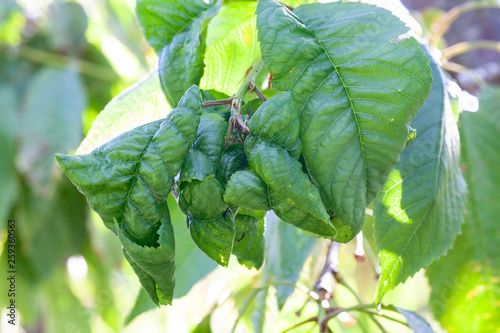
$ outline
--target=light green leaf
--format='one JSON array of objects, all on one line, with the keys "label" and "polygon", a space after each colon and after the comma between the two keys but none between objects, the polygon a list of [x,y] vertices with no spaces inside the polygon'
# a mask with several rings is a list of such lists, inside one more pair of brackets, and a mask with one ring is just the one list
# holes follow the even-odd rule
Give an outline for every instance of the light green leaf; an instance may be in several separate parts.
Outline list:
[{"label": "light green leaf", "polygon": [[54,167],[54,153],[65,153],[77,147],[82,137],[82,113],[86,107],[86,94],[78,74],[70,69],[40,68],[32,78],[27,87],[24,99],[23,111],[19,125],[22,129],[19,145],[19,152],[17,156],[17,164],[19,169],[38,194],[47,196],[52,192],[54,182],[50,180]]},{"label": "light green leaf", "polygon": [[275,210],[280,217],[280,211],[285,212],[294,207],[296,208],[295,214],[283,220],[305,230],[326,237],[333,237],[336,232],[322,203],[319,192],[316,186],[310,182],[309,177],[302,170],[301,164],[287,153],[286,148],[293,146],[298,139],[299,121],[292,95],[290,92],[273,97],[259,107],[248,123],[250,130],[252,134],[245,139],[245,150],[250,167],[258,174],[276,195],[278,200],[286,204],[288,209],[284,211],[280,209]]},{"label": "light green leaf", "polygon": [[204,89],[213,89],[224,93],[230,96],[237,92],[239,84],[246,72],[260,56],[260,50],[257,38],[255,10],[257,3],[249,1],[236,1],[222,7],[217,16],[209,23],[207,31],[207,47],[205,53],[205,73],[200,83],[200,87]]},{"label": "light green leaf", "polygon": [[109,102],[103,111],[99,113],[90,130],[87,136],[80,145],[75,154],[87,154],[117,136],[138,126],[166,117],[170,111],[170,107],[166,101],[160,86],[157,70],[153,70],[140,81],[133,85]]},{"label": "light green leaf", "polygon": [[498,225],[500,189],[500,145],[498,139],[500,135],[500,116],[498,112],[500,105],[500,86],[484,88],[479,94],[479,111],[475,113],[463,112],[460,119],[460,132],[462,148],[462,166],[469,191],[466,206],[465,222],[462,228],[462,234],[456,238],[453,249],[427,269],[427,274],[432,290],[430,301],[431,310],[444,328],[454,332],[495,332],[500,321],[500,246],[500,229]]},{"label": "light green leaf", "polygon": [[434,331],[426,321],[420,316],[417,313],[397,307],[396,308],[405,318],[408,324],[413,331],[415,333],[434,333]]},{"label": "light green leaf", "polygon": [[0,165],[0,181],[2,185],[0,188],[0,230],[4,230],[4,225],[9,217],[10,210],[17,196],[18,189],[19,189],[14,161],[15,137],[17,128],[16,117],[18,110],[18,104],[17,97],[14,90],[8,86],[0,85],[0,101],[2,101],[2,111],[0,114],[0,155],[4,161]]},{"label": "light green leaf", "polygon": [[433,80],[431,93],[410,126],[416,129],[416,139],[405,149],[374,204],[375,228],[375,236],[382,269],[376,297],[377,304],[386,293],[444,254],[451,247],[463,221],[463,210],[466,187],[460,168],[460,146],[459,135],[449,98],[447,87],[447,80],[436,62],[431,60]]},{"label": "light green leaf", "polygon": [[199,84],[200,80],[203,75],[204,67],[205,35],[204,31],[210,19],[217,14],[221,4],[221,0],[211,0],[207,1],[199,0],[182,1],[166,0],[137,0],[137,15],[147,40],[159,55],[159,64],[158,68],[163,91],[170,105],[175,106],[188,88],[194,84]]},{"label": "light green leaf", "polygon": [[273,75],[273,88],[279,91],[293,91],[299,109],[301,128],[302,151],[309,173],[320,189],[321,195],[329,214],[336,214],[333,223],[341,230],[337,240],[345,242],[353,238],[360,230],[363,224],[365,209],[382,187],[404,148],[408,134],[408,126],[429,93],[431,77],[427,59],[414,38],[393,42],[397,37],[409,30],[387,10],[366,4],[341,2],[298,6],[292,13],[283,6],[271,0],[261,0],[257,9],[257,24],[263,58],[267,68]]}]

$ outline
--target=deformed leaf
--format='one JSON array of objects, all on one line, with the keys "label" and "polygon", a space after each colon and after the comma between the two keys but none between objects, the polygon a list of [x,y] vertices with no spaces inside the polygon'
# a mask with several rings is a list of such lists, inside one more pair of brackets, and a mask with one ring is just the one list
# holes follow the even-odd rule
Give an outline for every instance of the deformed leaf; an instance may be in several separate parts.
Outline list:
[{"label": "deformed leaf", "polygon": [[426,272],[431,288],[430,305],[431,311],[445,329],[459,333],[474,332],[496,332],[500,319],[500,294],[498,289],[500,278],[500,229],[498,225],[500,189],[500,145],[498,139],[500,135],[500,119],[499,115],[500,87],[494,86],[482,89],[479,94],[479,109],[476,113],[462,112],[460,119],[460,134],[462,149],[462,167],[469,191],[465,209],[465,222],[462,227],[462,234],[457,237],[451,250],[437,261],[430,265]]},{"label": "deformed leaf", "polygon": [[231,210],[227,209],[223,214],[213,219],[207,220],[198,220],[188,215],[187,219],[188,223],[189,231],[193,240],[201,250],[207,254],[211,258],[223,267],[227,267],[232,249],[235,236],[235,228]]},{"label": "deformed leaf", "polygon": [[214,219],[222,215],[226,211],[227,205],[223,200],[223,190],[219,182],[211,176],[201,181],[195,180],[187,183],[181,184],[181,190],[179,198],[179,206],[186,215],[189,215],[195,219],[204,220],[209,220]]},{"label": "deformed leaf", "polygon": [[164,211],[160,227],[158,231],[158,246],[154,247],[144,246],[139,245],[130,240],[123,232],[123,223],[121,227],[115,219],[115,229],[123,246],[123,251],[127,260],[131,265],[148,295],[157,305],[162,304],[164,305],[171,304],[175,282],[174,279],[175,265],[174,261],[175,247],[175,241],[172,227],[166,202],[164,202],[162,209]]},{"label": "deformed leaf", "polygon": [[395,38],[408,30],[403,23],[384,9],[362,3],[340,2],[299,6],[292,13],[285,7],[271,0],[261,0],[257,8],[257,25],[263,58],[267,68],[273,74],[272,87],[279,91],[293,91],[300,115],[300,136],[303,146],[302,152],[310,175],[320,188],[321,196],[329,214],[335,214],[333,222],[340,231],[337,241],[347,242],[361,230],[366,206],[370,203],[386,181],[389,173],[403,151],[408,135],[408,126],[429,93],[431,77],[428,61],[417,42],[412,38],[394,42]]},{"label": "deformed leaf", "polygon": [[200,120],[200,123],[195,141],[193,144],[193,148],[201,151],[209,158],[212,163],[214,171],[218,170],[220,167],[220,161],[223,149],[225,137],[228,126],[228,124],[223,117],[217,114],[203,114]]},{"label": "deformed leaf", "polygon": [[239,142],[235,142],[228,145],[224,150],[221,156],[220,165],[217,176],[222,186],[225,188],[232,174],[238,171],[243,170],[247,167],[247,163],[246,156],[244,150],[243,144]]},{"label": "deformed leaf", "polygon": [[433,80],[431,93],[411,124],[417,134],[414,142],[405,149],[374,204],[375,236],[382,269],[375,302],[380,302],[384,294],[441,256],[451,247],[463,221],[464,200],[466,188],[460,167],[460,147],[459,134],[448,95],[447,80],[436,62],[431,60]]},{"label": "deformed leaf", "polygon": [[268,191],[268,186],[256,172],[249,170],[245,170],[243,171],[238,171],[232,175],[228,183],[224,197],[225,201],[236,206],[251,210],[256,210],[267,211],[271,209]]},{"label": "deformed leaf", "polygon": [[195,138],[200,116],[202,112],[200,89],[194,85],[188,90],[176,109],[171,112],[167,118],[143,125],[121,135],[86,155],[73,156],[57,155],[57,160],[68,177],[87,198],[89,204],[100,216],[107,227],[117,233],[124,248],[124,253],[148,294],[156,304],[170,304],[173,296],[174,280],[174,238],[166,201],[174,180]]},{"label": "deformed leaf", "polygon": [[121,135],[95,150],[90,154],[73,156],[57,155],[57,160],[69,178],[87,198],[91,207],[99,214],[108,228],[114,230],[113,218],[121,225],[125,234],[136,242],[142,245],[155,245],[156,231],[159,227],[162,216],[160,208],[170,191],[174,177],[178,172],[194,140],[201,110],[201,95],[198,87],[193,86],[185,95],[178,108],[172,111],[167,118],[143,125]]},{"label": "deformed leaf", "polygon": [[[300,125],[292,93],[284,93],[268,100],[257,109],[248,122],[249,128],[252,134],[245,139],[245,150],[250,167],[257,173],[272,191],[280,204],[271,203],[271,208],[275,209],[276,215],[281,216],[295,207],[300,214],[290,214],[283,220],[298,227],[315,234],[327,237],[333,237],[336,232],[324,207],[318,190],[315,185],[311,183],[307,174],[303,173],[301,164],[287,152],[286,148],[292,147],[298,141],[299,129]],[[282,210],[281,202],[287,205],[286,210]]]}]

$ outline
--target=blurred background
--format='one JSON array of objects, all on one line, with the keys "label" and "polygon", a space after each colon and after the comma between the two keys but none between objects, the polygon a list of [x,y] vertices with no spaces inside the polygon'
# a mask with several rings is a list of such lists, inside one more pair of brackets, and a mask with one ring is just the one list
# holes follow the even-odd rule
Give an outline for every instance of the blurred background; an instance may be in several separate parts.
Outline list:
[{"label": "blurred background", "polygon": [[[0,332],[199,332],[206,332],[208,322],[216,332],[227,332],[238,317],[238,310],[244,309],[254,315],[239,320],[247,321],[278,318],[284,329],[297,321],[297,313],[306,316],[315,313],[314,305],[307,303],[307,295],[290,287],[269,289],[269,293],[291,295],[279,316],[266,305],[266,295],[245,304],[245,298],[264,281],[287,281],[312,289],[323,263],[311,258],[325,255],[326,243],[304,240],[301,232],[282,226],[266,231],[266,239],[275,235],[286,236],[292,246],[278,245],[268,250],[267,261],[287,255],[292,258],[284,267],[265,269],[259,272],[239,267],[234,259],[228,269],[219,268],[194,247],[185,228],[185,222],[174,201],[169,202],[176,235],[177,250],[176,299],[173,307],[155,308],[142,291],[133,271],[123,258],[119,241],[89,208],[86,201],[55,164],[54,153],[74,153],[100,112],[112,98],[143,77],[157,64],[156,55],[146,42],[136,22],[133,0],[0,0],[0,236],[1,252],[0,306],[4,310],[9,300],[4,296],[8,286],[5,277],[7,220],[16,219],[16,301],[20,322],[15,328],[5,323],[3,310]],[[448,63],[448,69],[462,87],[474,95],[477,91],[476,76],[489,83],[500,83],[500,53],[490,50],[475,50],[465,53],[448,49],[443,55]],[[439,44],[445,51],[447,45],[476,40],[500,40],[500,9],[486,8],[468,12],[452,23]],[[376,267],[367,260],[358,264],[354,259],[354,243],[340,248],[342,274],[357,291],[364,302],[372,302],[376,283]],[[424,273],[420,273],[388,295],[385,301],[417,312],[429,320],[436,331],[443,331],[431,317],[427,303],[430,291]],[[446,0],[404,0],[416,21],[420,23],[425,38],[451,8],[466,1]],[[370,322],[361,317],[356,320],[348,316],[339,321],[339,331],[358,332],[363,325],[369,329]],[[341,307],[353,303],[352,295],[340,286],[334,297]],[[368,219],[364,234],[373,247],[371,225]],[[403,332],[402,326],[383,322],[395,331]]]}]

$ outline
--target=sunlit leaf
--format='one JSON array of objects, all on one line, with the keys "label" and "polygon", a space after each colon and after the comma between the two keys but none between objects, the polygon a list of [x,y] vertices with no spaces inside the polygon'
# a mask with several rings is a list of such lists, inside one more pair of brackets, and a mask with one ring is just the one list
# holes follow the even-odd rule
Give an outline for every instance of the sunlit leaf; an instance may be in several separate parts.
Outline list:
[{"label": "sunlit leaf", "polygon": [[236,1],[222,7],[219,13],[208,25],[205,56],[205,73],[200,83],[200,87],[204,89],[213,89],[224,93],[230,96],[236,93],[245,73],[260,56],[260,50],[257,39],[256,22],[256,17],[255,12],[256,6],[256,2],[246,1]]},{"label": "sunlit leaf", "polygon": [[410,126],[416,130],[416,139],[405,149],[374,204],[375,228],[375,236],[382,268],[379,284],[377,291],[376,302],[380,302],[384,294],[441,256],[451,247],[463,221],[463,211],[466,188],[460,167],[460,146],[459,135],[448,93],[447,80],[436,62],[432,60],[433,81],[431,93]]}]

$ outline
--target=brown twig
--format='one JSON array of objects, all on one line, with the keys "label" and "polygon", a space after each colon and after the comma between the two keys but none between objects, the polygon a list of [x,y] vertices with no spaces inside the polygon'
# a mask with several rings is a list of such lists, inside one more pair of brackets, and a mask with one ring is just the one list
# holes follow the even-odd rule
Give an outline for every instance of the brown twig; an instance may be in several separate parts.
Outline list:
[{"label": "brown twig", "polygon": [[202,105],[203,108],[207,108],[213,106],[227,105],[232,103],[233,99],[234,98],[227,98],[229,99],[216,100],[203,102]]}]

